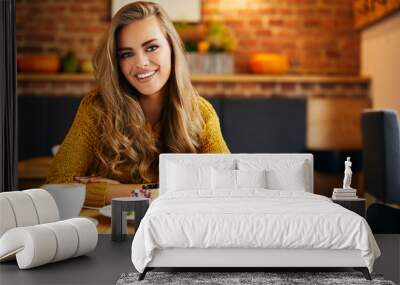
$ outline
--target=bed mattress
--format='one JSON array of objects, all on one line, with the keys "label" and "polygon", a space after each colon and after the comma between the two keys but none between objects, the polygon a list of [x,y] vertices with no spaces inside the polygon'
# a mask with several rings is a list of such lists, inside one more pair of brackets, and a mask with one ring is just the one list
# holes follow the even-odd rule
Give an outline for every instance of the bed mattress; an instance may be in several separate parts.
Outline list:
[{"label": "bed mattress", "polygon": [[142,221],[135,235],[132,245],[132,263],[140,273],[153,258],[155,250],[178,248],[183,249],[241,249],[306,249],[359,250],[366,265],[371,272],[374,261],[380,254],[379,248],[365,219],[358,215],[334,203],[326,197],[306,192],[258,189],[242,189],[238,191],[225,190],[217,193],[193,191],[170,192],[162,195],[153,202]]}]

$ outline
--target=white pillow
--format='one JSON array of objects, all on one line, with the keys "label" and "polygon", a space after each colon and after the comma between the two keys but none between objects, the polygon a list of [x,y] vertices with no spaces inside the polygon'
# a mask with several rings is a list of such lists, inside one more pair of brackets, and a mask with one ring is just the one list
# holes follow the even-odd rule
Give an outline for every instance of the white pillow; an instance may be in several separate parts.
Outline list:
[{"label": "white pillow", "polygon": [[168,166],[168,187],[167,185],[169,191],[181,191],[197,189],[211,189],[211,167],[201,166],[192,166],[188,167],[184,165],[172,163],[169,163]]},{"label": "white pillow", "polygon": [[242,188],[267,188],[267,183],[266,170],[230,170],[218,169],[212,168],[212,187],[214,190],[223,189],[236,190]]},{"label": "white pillow", "polygon": [[236,175],[237,187],[240,188],[267,188],[267,173],[266,169],[261,169],[263,170],[236,170]]},{"label": "white pillow", "polygon": [[212,189],[216,190],[219,189],[223,189],[236,190],[237,186],[236,179],[236,170],[224,169],[220,169],[212,168]]},{"label": "white pillow", "polygon": [[308,184],[306,176],[307,171],[306,166],[306,162],[303,160],[261,159],[239,159],[237,163],[239,170],[258,170],[267,169],[267,189],[280,190],[306,191]]},{"label": "white pillow", "polygon": [[175,164],[182,165],[185,167],[210,167],[218,169],[236,169],[236,159],[229,158],[216,157],[212,157],[212,154],[183,154],[182,157],[171,158],[166,160],[166,167],[170,164]]},{"label": "white pillow", "polygon": [[268,184],[268,188],[275,190],[305,191],[307,186],[305,174],[303,170],[304,166],[299,166],[293,169],[289,169],[284,173],[275,169],[268,171],[267,176]]}]

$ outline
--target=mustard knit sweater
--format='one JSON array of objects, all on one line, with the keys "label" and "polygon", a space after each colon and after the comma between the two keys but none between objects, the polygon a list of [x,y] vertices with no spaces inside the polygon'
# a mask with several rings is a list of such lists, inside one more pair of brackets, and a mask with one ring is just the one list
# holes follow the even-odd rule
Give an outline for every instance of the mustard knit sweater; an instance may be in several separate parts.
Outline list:
[{"label": "mustard knit sweater", "polygon": [[[88,94],[82,99],[73,123],[68,133],[54,158],[46,183],[74,183],[74,176],[101,175],[105,170],[95,155],[95,146],[99,142],[97,134],[99,133],[96,121],[96,112],[93,106],[94,98],[96,95],[96,90]],[[199,153],[230,153],[221,133],[219,119],[212,105],[205,99],[199,96],[199,108],[204,121],[204,127],[200,139],[201,145]],[[100,204],[104,203],[105,195],[105,191],[91,189],[87,186],[86,201],[92,204]],[[133,181],[128,172],[126,172],[122,175],[112,175],[106,178],[117,180],[122,183],[137,184],[142,183],[139,181]],[[148,126],[149,129],[156,138],[159,134],[159,130]]]}]

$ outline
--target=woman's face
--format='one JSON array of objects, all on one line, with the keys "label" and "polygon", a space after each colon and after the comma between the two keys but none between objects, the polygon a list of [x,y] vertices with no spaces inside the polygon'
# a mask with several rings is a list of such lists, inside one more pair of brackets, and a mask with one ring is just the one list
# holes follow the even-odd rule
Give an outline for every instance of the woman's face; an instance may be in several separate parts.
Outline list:
[{"label": "woman's face", "polygon": [[117,51],[118,61],[122,72],[130,84],[143,95],[149,95],[158,94],[169,78],[171,70],[171,49],[167,40],[160,28],[157,18],[153,15],[144,19],[135,21],[123,27],[118,34]]}]

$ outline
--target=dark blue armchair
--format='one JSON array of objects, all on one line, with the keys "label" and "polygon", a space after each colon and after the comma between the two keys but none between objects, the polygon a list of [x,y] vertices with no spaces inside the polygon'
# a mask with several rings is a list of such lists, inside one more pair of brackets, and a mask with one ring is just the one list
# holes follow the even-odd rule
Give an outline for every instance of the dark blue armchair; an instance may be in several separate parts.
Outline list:
[{"label": "dark blue armchair", "polygon": [[400,209],[385,204],[385,203],[396,204],[400,204],[400,136],[398,119],[396,112],[389,110],[370,110],[362,113],[361,121],[363,146],[364,191],[374,196],[380,203],[372,204],[367,210],[367,220],[371,228],[374,233],[400,233]]}]

